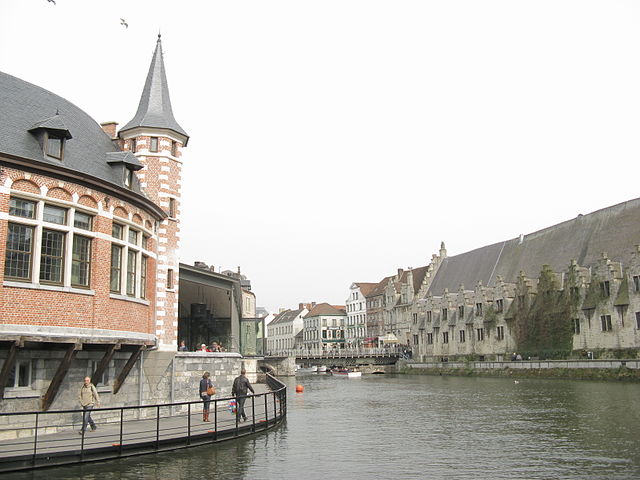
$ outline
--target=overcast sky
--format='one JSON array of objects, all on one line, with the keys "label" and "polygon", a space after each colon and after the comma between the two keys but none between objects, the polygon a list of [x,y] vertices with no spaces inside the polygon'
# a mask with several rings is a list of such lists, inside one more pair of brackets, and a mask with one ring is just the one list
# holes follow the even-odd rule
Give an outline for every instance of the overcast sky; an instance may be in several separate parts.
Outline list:
[{"label": "overcast sky", "polygon": [[198,260],[234,271],[238,265],[251,280],[258,303],[272,310],[310,300],[343,305],[352,281],[376,282],[400,268],[425,266],[444,240],[450,256],[541,229],[571,218],[638,197],[638,163],[640,159],[640,1],[489,1],[395,0],[186,1],[0,0],[0,69],[59,94],[85,110],[98,122],[116,120],[123,126],[135,113],[159,30],[175,117],[191,137],[183,156],[182,262]]}]

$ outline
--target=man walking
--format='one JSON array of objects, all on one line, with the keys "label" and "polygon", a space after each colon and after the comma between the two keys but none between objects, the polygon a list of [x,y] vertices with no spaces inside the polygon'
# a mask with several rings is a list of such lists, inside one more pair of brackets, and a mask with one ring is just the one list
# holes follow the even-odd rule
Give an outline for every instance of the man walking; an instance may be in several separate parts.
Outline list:
[{"label": "man walking", "polygon": [[238,421],[246,421],[247,416],[244,411],[244,404],[246,400],[248,390],[255,394],[254,390],[246,376],[246,369],[242,367],[240,376],[236,377],[233,383],[231,394],[236,397],[237,411],[236,413]]},{"label": "man walking", "polygon": [[91,382],[91,378],[87,376],[84,380],[84,383],[80,390],[79,397],[79,401],[83,409],[83,420],[82,429],[78,432],[82,436],[86,430],[88,423],[90,426],[92,431],[96,430],[97,426],[91,417],[91,411],[94,406],[99,406],[99,396],[96,387]]}]

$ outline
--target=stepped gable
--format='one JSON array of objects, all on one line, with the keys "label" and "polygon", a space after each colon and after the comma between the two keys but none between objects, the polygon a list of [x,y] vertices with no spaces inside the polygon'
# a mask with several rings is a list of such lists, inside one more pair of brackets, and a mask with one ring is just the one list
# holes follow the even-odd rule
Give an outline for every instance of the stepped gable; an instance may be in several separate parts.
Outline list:
[{"label": "stepped gable", "polygon": [[553,271],[560,272],[565,271],[573,259],[580,265],[587,268],[596,265],[603,252],[607,252],[609,259],[626,265],[630,263],[634,245],[640,243],[640,199],[634,199],[584,215],[580,215],[573,219],[524,236],[481,248],[455,256],[447,257],[439,268],[428,292],[432,295],[441,295],[446,287],[451,291],[457,291],[462,283],[467,289],[473,288],[480,280],[484,286],[493,286],[498,275],[506,282],[515,283],[520,272],[524,272],[527,277],[537,277],[545,264],[550,266]]},{"label": "stepped gable", "polygon": [[378,284],[377,283],[361,282],[355,282],[355,283],[360,289],[361,294],[366,297],[376,288]]},{"label": "stepped gable", "polygon": [[500,243],[480,248],[463,254],[444,258],[438,269],[428,291],[428,295],[442,295],[447,288],[450,292],[457,291],[462,283],[468,289],[475,287],[478,281],[481,281],[483,285],[488,285],[494,270],[499,260],[501,251],[504,243]]},{"label": "stepped gable", "polygon": [[419,267],[412,270],[413,280],[413,289],[414,293],[418,293],[420,289],[425,277],[427,272],[428,272],[429,266],[422,266],[424,267]]},{"label": "stepped gable", "polygon": [[388,282],[394,276],[390,276],[383,278],[379,283],[375,284],[374,283],[374,287],[369,293],[365,294],[365,298],[368,298],[376,296],[383,295]]},{"label": "stepped gable", "polygon": [[[124,188],[124,181],[121,169],[115,168],[108,162],[110,153],[121,152],[97,122],[75,105],[54,93],[0,71],[0,155],[24,159],[34,167],[54,168],[60,172],[77,173],[96,178]],[[43,147],[37,133],[39,129],[48,129],[63,132],[66,139],[62,161],[44,155]],[[140,192],[138,186],[134,185],[134,191]]]}]

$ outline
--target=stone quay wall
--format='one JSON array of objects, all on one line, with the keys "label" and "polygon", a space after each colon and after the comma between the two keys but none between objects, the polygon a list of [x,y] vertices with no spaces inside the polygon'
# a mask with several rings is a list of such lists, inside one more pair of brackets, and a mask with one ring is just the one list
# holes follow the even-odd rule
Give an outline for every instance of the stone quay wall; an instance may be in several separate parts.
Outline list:
[{"label": "stone quay wall", "polygon": [[[199,382],[204,371],[209,371],[216,390],[215,398],[230,397],[233,380],[244,366],[247,371],[247,376],[252,383],[257,383],[257,360],[244,358],[238,353],[171,352],[151,351],[143,354],[129,374],[118,393],[113,394],[113,385],[116,377],[131,354],[122,352],[116,353],[108,369],[108,378],[105,385],[98,384],[97,388],[101,402],[101,408],[190,402],[199,400]],[[0,400],[0,440],[34,436],[35,415],[6,416],[5,413],[41,411],[41,402],[65,352],[37,350],[29,352],[33,357],[31,386],[5,390],[4,399]],[[78,401],[78,396],[84,377],[91,374],[91,363],[100,360],[102,353],[81,351],[74,360],[49,411],[73,410],[81,408]],[[79,429],[82,422],[81,412],[58,414],[38,414],[39,434],[54,433],[63,429]],[[92,416],[96,424],[120,421],[120,410],[99,412],[95,411]],[[124,419],[152,417],[156,415],[156,408],[125,410]],[[175,407],[171,413],[186,411],[185,407]],[[191,406],[193,412],[201,409],[201,404]]]}]

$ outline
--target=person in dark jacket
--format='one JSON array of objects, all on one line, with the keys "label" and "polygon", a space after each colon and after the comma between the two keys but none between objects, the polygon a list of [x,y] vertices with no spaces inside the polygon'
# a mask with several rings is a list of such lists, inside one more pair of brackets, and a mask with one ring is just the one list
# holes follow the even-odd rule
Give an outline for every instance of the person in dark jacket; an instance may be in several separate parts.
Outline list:
[{"label": "person in dark jacket", "polygon": [[210,373],[207,371],[205,371],[200,381],[199,388],[199,394],[203,402],[203,422],[209,422],[209,412],[210,408],[211,396],[208,392],[208,388],[213,388],[213,385],[210,379]]},{"label": "person in dark jacket", "polygon": [[246,376],[246,370],[242,367],[240,376],[236,377],[233,383],[232,389],[232,393],[236,398],[237,409],[236,414],[238,421],[246,421],[247,416],[244,411],[244,404],[246,400],[248,391],[255,392]]}]

